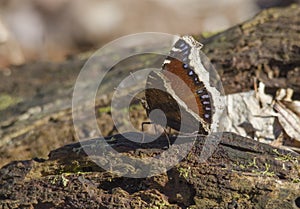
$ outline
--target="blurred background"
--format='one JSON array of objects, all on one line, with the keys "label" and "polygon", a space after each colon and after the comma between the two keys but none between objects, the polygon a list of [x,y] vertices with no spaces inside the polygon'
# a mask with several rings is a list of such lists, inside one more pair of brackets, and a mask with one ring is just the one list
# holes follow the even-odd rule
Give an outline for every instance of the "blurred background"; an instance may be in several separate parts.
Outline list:
[{"label": "blurred background", "polygon": [[0,69],[5,69],[5,67],[12,65],[20,65],[37,60],[54,61],[59,61],[64,60],[67,55],[71,55],[83,51],[94,49],[116,38],[129,34],[141,32],[164,32],[174,34],[199,34],[203,32],[218,32],[236,24],[246,20],[258,13],[261,9],[276,6],[288,6],[289,4],[299,2],[298,0],[193,0],[21,0],[0,0]]}]

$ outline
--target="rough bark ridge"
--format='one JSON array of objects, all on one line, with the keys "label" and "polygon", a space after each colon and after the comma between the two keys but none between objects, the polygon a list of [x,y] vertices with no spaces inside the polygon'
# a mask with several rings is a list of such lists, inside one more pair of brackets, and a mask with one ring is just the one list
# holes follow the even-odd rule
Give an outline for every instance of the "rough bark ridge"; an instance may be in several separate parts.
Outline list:
[{"label": "rough bark ridge", "polygon": [[227,93],[239,92],[249,90],[253,85],[253,78],[256,77],[260,79],[270,87],[293,88],[297,94],[299,100],[300,84],[300,55],[300,27],[299,20],[300,12],[298,4],[284,9],[270,9],[262,12],[251,20],[209,38],[203,40],[204,46],[204,51],[211,61],[218,66],[219,72],[222,76],[223,85]]},{"label": "rough bark ridge", "polygon": [[[230,133],[224,133],[221,142],[211,158],[205,163],[200,163],[199,158],[204,142],[204,138],[199,138],[188,156],[175,167],[165,173],[152,177],[135,179],[118,176],[111,172],[104,170],[94,163],[85,153],[82,147],[92,152],[99,153],[99,147],[97,147],[97,139],[88,141],[82,144],[77,143],[68,145],[53,151],[49,155],[49,159],[45,161],[36,159],[34,160],[14,162],[1,169],[1,202],[3,208],[31,208],[142,208],[233,208],[296,208],[299,203],[300,189],[298,156]],[[118,134],[105,140],[115,149],[130,156],[143,157],[151,157],[159,155],[164,151],[158,148],[167,146],[167,140],[163,138],[142,148],[130,142]],[[112,155],[110,159],[111,166],[121,167],[123,172],[140,172],[134,166],[125,161],[115,160]],[[106,158],[100,153],[92,157],[101,162]],[[146,167],[152,164],[151,160],[144,160],[144,166]],[[182,146],[175,145],[176,151],[181,152]],[[132,139],[136,135],[132,133]]]}]

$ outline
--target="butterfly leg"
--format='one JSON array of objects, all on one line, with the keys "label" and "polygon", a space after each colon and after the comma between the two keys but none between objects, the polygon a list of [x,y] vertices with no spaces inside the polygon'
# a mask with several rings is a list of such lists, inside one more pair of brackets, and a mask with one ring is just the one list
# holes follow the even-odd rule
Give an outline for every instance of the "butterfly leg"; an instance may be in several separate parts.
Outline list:
[{"label": "butterfly leg", "polygon": [[142,126],[141,124],[142,128],[143,133],[144,131],[144,125],[153,124],[153,122],[142,122]]},{"label": "butterfly leg", "polygon": [[167,139],[168,143],[168,147],[169,149],[171,145],[169,137],[165,128],[163,129],[164,131],[164,133]]}]

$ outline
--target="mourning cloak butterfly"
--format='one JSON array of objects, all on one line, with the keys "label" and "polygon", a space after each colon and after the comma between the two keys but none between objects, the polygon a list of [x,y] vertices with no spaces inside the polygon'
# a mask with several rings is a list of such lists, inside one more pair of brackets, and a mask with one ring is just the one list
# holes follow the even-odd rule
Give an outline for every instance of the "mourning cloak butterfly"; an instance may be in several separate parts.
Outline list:
[{"label": "mourning cloak butterfly", "polygon": [[[214,69],[207,59],[201,51],[202,45],[190,36],[183,36],[176,41],[172,49],[162,65],[162,69],[158,71],[153,71],[148,75],[145,94],[147,105],[146,111],[149,117],[151,110],[160,109],[165,115],[166,121],[166,125],[178,131],[189,133],[195,132],[203,134],[208,134],[213,131],[217,131],[219,118],[224,107],[224,103],[221,96],[220,82]],[[163,125],[162,118],[156,117],[150,119],[155,123]]]}]

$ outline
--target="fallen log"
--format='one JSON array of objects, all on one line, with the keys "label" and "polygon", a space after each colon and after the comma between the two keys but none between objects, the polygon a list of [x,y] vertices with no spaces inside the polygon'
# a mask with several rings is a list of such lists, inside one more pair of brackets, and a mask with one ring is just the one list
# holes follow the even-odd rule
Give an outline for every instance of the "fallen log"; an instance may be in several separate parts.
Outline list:
[{"label": "fallen log", "polygon": [[[181,162],[171,169],[156,176],[141,178],[130,178],[121,176],[100,167],[86,155],[80,143],[69,144],[50,152],[48,159],[35,158],[31,160],[13,161],[0,169],[0,204],[2,208],[111,208],[115,207],[126,208],[188,208],[300,208],[300,178],[299,155],[282,150],[230,133],[224,133],[212,156],[205,162],[199,161],[205,140],[199,137],[190,152]],[[205,46],[204,51],[218,67],[226,93],[245,91],[252,88],[254,77],[263,80],[271,89],[281,87],[292,87],[295,91],[295,97],[299,98],[300,89],[299,84],[299,44],[299,22],[300,6],[294,5],[288,8],[266,10],[251,20],[221,33],[201,40]],[[50,83],[42,94],[50,96],[41,103],[26,102],[7,108],[5,120],[1,121],[2,137],[6,143],[1,143],[1,152],[11,160],[8,150],[28,149],[33,152],[22,158],[34,155],[46,158],[45,155],[40,155],[35,152],[47,141],[71,142],[76,138],[73,130],[70,107],[57,105],[56,101],[68,95],[64,104],[70,102],[71,93],[64,89],[63,93],[57,90],[58,86]],[[130,143],[122,135],[113,135],[106,138],[112,147],[129,156],[152,156],[161,154],[167,146],[167,141],[163,136],[152,145],[142,146]],[[30,110],[29,120],[21,120],[13,113],[16,108],[18,113]],[[97,148],[97,139],[85,142],[84,146],[91,150]],[[123,167],[124,172],[134,172],[134,168],[124,162],[114,162]],[[39,67],[51,68],[55,71],[61,69],[62,65],[52,66],[48,63]],[[67,85],[70,90],[70,82],[77,77],[73,75],[67,83],[60,83],[60,89]],[[72,72],[73,66],[71,60],[63,70]],[[41,94],[37,95],[33,94],[28,97],[37,101]],[[31,109],[36,106],[53,107],[50,112],[48,108]],[[180,153],[181,146],[177,145],[173,147]],[[129,139],[133,139],[136,133],[129,133]],[[77,66],[78,71],[82,65],[81,60]],[[39,88],[44,84],[40,84],[31,88]],[[21,69],[14,69],[15,73]],[[25,147],[20,149],[20,144]]]}]

